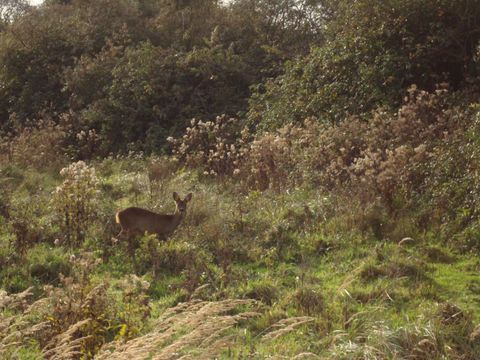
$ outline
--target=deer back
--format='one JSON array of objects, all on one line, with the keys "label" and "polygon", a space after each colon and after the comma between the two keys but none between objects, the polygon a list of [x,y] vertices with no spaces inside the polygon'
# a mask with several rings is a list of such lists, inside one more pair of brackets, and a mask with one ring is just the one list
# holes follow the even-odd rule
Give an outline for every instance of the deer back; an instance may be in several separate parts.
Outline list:
[{"label": "deer back", "polygon": [[173,232],[180,222],[181,218],[180,214],[160,214],[144,209],[135,207],[131,207],[117,213],[117,219],[123,229],[134,232],[145,233],[143,232],[153,233],[165,236]]}]

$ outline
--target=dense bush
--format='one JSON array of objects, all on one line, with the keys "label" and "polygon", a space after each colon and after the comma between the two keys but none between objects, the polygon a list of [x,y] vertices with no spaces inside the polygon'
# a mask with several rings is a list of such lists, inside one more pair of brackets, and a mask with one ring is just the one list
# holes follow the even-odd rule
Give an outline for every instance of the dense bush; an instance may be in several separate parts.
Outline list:
[{"label": "dense bush", "polygon": [[142,150],[153,151],[161,149],[168,135],[178,128],[182,128],[187,120],[194,116],[210,116],[225,112],[235,113],[239,108],[248,88],[248,83],[244,78],[244,67],[240,58],[227,50],[216,47],[201,49],[186,53],[172,52],[145,43],[137,48],[130,48],[112,70],[112,82],[105,98],[94,103],[82,116],[89,127],[98,128],[102,141],[102,147],[107,151],[119,151],[127,144],[133,144],[132,150]]},{"label": "dense bush", "polygon": [[363,0],[353,2],[341,1],[336,5],[333,18],[328,22],[325,32],[326,41],[323,46],[313,48],[308,56],[286,63],[284,74],[259,86],[251,100],[249,120],[263,130],[278,128],[290,122],[300,122],[309,116],[316,116],[321,122],[339,123],[347,114],[360,114],[381,106],[400,106],[403,92],[413,84],[430,91],[441,81],[448,82],[455,89],[463,87],[467,81],[478,74],[476,47],[480,38],[479,26],[480,18],[480,6],[463,1],[434,0],[430,1],[416,0],[400,1],[396,0],[382,1]]},{"label": "dense bush", "polygon": [[11,115],[15,114],[18,122],[22,123],[37,116],[40,112],[45,111],[56,114],[67,109],[69,92],[64,91],[64,69],[74,66],[77,56],[98,52],[104,45],[106,40],[126,27],[131,37],[137,40],[141,39],[138,27],[141,20],[134,4],[126,1],[114,2],[107,0],[62,5],[48,2],[39,8],[33,8],[8,26],[0,35],[2,47],[0,62],[2,69],[0,75],[3,85],[0,91],[2,107],[0,118],[4,127],[12,124]]},{"label": "dense bush", "polygon": [[[227,6],[215,1],[192,2],[134,1],[113,2],[109,0],[96,1],[50,1],[37,8],[21,6],[22,1],[5,6],[3,30],[0,34],[0,79],[4,85],[0,90],[0,129],[6,131],[22,126],[46,113],[55,121],[60,120],[65,112],[73,119],[74,133],[96,131],[100,145],[91,153],[73,154],[80,158],[128,150],[141,150],[159,152],[164,148],[166,137],[185,127],[191,117],[213,117],[223,113],[233,114],[246,112],[250,85],[260,82],[266,76],[278,75],[278,64],[308,49],[310,43],[319,38],[318,2],[305,1],[294,5],[292,1],[254,2],[239,0]],[[77,146],[75,135],[67,138],[67,144]]]}]

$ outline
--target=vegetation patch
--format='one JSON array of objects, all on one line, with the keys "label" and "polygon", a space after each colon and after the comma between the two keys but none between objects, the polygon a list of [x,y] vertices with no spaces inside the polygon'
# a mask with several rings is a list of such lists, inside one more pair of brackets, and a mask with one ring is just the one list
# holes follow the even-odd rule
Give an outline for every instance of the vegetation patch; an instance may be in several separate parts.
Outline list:
[{"label": "vegetation patch", "polygon": [[[201,0],[46,0],[36,6],[25,0],[0,1],[0,359],[207,359],[451,359],[474,360],[479,359],[480,285],[480,174],[477,167],[480,162],[480,6],[477,1],[367,0]],[[128,218],[116,223],[115,214],[144,214]],[[191,199],[187,210],[178,195]]]}]

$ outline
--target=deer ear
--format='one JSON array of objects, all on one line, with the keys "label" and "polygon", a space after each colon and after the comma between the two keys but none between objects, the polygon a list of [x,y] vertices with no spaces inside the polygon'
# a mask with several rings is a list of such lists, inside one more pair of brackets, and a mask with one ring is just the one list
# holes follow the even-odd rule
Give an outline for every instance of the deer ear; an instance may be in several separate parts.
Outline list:
[{"label": "deer ear", "polygon": [[184,201],[189,202],[192,198],[192,193],[191,193],[187,194],[187,195],[184,200]]},{"label": "deer ear", "polygon": [[176,193],[178,192],[173,192],[173,198],[175,201],[179,201],[180,199],[178,194]]}]

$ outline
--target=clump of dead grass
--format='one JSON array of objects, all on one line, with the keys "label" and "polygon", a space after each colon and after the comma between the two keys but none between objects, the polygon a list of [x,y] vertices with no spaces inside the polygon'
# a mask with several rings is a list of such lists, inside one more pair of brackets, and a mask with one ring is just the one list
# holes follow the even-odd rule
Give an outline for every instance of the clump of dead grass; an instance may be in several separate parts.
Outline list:
[{"label": "clump of dead grass", "polygon": [[293,331],[297,328],[305,324],[313,322],[315,318],[307,316],[301,317],[294,317],[282,319],[277,322],[271,326],[272,331],[269,332],[262,337],[263,340],[274,340],[289,333]]},{"label": "clump of dead grass", "polygon": [[239,307],[250,308],[258,304],[253,300],[243,300],[235,299],[214,302],[194,300],[180,304],[168,310],[159,318],[151,332],[125,343],[117,341],[105,345],[95,359],[99,360],[106,359],[112,360],[119,359],[148,359],[153,355],[155,359],[189,359],[205,359],[214,357],[233,344],[235,337],[229,330],[240,323],[259,315],[256,311],[247,310],[241,311]]}]

